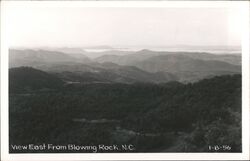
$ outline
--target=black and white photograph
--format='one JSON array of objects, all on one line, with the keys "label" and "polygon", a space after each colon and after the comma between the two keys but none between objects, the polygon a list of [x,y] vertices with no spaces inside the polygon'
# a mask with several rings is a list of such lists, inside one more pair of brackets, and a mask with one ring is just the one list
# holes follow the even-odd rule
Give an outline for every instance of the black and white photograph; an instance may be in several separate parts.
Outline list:
[{"label": "black and white photograph", "polygon": [[7,52],[6,59],[8,78],[7,84],[8,92],[7,96],[8,102],[6,106],[8,122],[8,153],[15,155],[19,154],[82,153],[122,153],[135,154],[139,153],[152,154],[184,153],[239,154],[245,152],[243,145],[243,114],[249,112],[249,102],[244,98],[243,86],[245,75],[244,71],[249,72],[249,66],[243,66],[243,54],[248,55],[248,51],[244,54],[242,41],[243,25],[241,17],[245,10],[241,10],[237,5],[224,5],[203,7],[191,6],[177,7],[169,5],[146,6],[140,5],[131,6],[93,5],[48,5],[22,2],[24,3],[7,3],[5,12],[8,18],[3,21],[7,23],[6,34]]}]

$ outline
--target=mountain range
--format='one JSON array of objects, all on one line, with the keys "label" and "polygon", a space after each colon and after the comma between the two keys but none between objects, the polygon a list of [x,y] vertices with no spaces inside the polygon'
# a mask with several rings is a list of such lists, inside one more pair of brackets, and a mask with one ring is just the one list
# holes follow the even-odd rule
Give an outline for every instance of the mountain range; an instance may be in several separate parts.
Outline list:
[{"label": "mountain range", "polygon": [[202,79],[220,75],[241,73],[241,55],[232,54],[228,55],[217,55],[208,53],[190,52],[161,52],[144,49],[136,52],[132,51],[122,51],[114,50],[101,52],[102,56],[92,59],[82,54],[87,51],[80,52],[79,50],[68,49],[67,52],[63,52],[47,50],[36,50],[26,49],[22,50],[14,49],[9,49],[9,68],[26,66],[41,70],[55,75],[66,82],[93,83],[93,82],[106,83],[110,83],[114,82],[123,83],[148,82],[153,83],[160,83],[172,81],[187,82],[194,82]]}]

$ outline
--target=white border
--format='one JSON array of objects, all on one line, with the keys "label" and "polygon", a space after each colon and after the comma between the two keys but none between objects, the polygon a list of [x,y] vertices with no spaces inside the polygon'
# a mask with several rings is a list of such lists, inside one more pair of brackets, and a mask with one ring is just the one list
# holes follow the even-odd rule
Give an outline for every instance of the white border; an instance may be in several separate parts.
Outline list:
[{"label": "white border", "polygon": [[[2,1],[1,4],[1,156],[3,161],[20,160],[26,161],[45,160],[249,160],[249,93],[249,22],[249,1],[239,2],[233,1],[215,1],[211,2],[207,1],[84,1],[42,1]],[[243,78],[242,83],[243,83],[242,94],[243,94],[242,101],[242,115],[243,153],[117,153],[113,154],[107,153],[103,154],[99,153],[79,154],[8,154],[8,78],[8,36],[5,31],[7,30],[8,26],[4,23],[7,18],[5,15],[7,9],[14,5],[23,5],[27,6],[31,5],[55,7],[171,7],[185,8],[188,7],[239,7],[246,13],[241,17],[245,20],[243,25],[242,44],[242,74]]]}]

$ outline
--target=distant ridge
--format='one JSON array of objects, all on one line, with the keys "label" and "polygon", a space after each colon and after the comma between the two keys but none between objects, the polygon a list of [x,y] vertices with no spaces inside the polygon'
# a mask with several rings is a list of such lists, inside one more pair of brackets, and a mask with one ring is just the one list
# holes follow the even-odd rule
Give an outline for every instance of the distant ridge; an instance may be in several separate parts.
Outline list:
[{"label": "distant ridge", "polygon": [[9,56],[9,64],[10,68],[24,66],[28,66],[45,71],[49,73],[56,73],[58,76],[70,81],[81,81],[116,82],[125,83],[144,82],[159,83],[171,81],[177,81],[186,83],[193,82],[206,78],[210,78],[214,76],[238,74],[241,73],[241,55],[218,55],[201,52],[176,52],[154,51],[144,49],[136,52],[130,51],[123,51],[115,50],[99,52],[97,53],[105,55],[92,59],[84,55],[92,53],[82,50],[78,50],[84,52],[82,53],[74,52],[73,49],[67,48],[68,49],[73,50],[72,53],[42,50],[32,50],[28,49],[22,50],[10,49]]},{"label": "distant ridge", "polygon": [[42,71],[29,67],[21,67],[17,68],[13,68],[9,69],[9,87],[10,93],[14,92],[21,93],[34,90],[49,89],[56,89],[62,86],[64,82],[58,78],[52,75]]}]

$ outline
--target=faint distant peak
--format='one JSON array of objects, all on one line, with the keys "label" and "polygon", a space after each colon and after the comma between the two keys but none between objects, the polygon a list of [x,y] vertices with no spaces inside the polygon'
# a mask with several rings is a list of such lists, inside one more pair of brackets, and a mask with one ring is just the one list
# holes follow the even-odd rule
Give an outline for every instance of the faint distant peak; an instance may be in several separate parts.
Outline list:
[{"label": "faint distant peak", "polygon": [[113,47],[106,45],[101,45],[99,46],[88,46],[82,48],[84,49],[115,49]]}]

